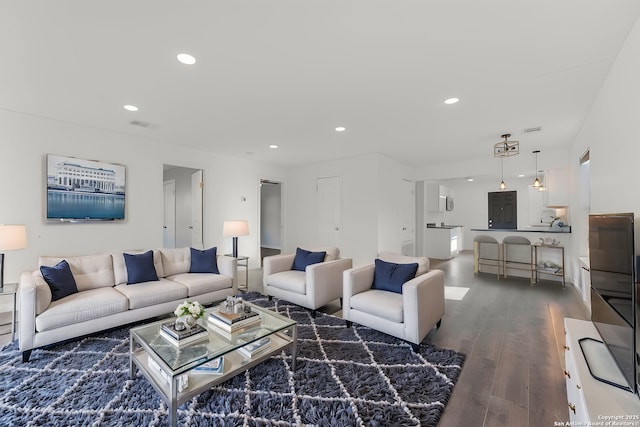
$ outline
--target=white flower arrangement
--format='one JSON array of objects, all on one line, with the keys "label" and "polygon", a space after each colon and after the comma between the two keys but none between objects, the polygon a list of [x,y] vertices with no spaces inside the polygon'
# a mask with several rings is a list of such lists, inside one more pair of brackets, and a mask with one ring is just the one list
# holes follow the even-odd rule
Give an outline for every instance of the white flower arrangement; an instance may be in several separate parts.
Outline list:
[{"label": "white flower arrangement", "polygon": [[202,318],[204,315],[204,308],[198,301],[190,302],[186,299],[183,303],[178,306],[174,312],[175,315],[179,317],[184,316],[190,315],[196,318]]}]

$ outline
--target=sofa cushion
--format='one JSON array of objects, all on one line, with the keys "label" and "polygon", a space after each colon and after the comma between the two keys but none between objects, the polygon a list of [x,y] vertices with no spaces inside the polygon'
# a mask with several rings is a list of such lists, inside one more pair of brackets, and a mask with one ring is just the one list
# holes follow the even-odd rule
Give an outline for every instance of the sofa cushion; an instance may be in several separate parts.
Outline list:
[{"label": "sofa cushion", "polygon": [[115,285],[114,276],[113,261],[111,255],[107,254],[100,254],[96,255],[91,255],[67,257],[39,257],[39,266],[53,266],[64,259],[68,262],[79,292],[102,287],[112,287]]},{"label": "sofa cushion", "polygon": [[128,308],[128,303],[127,298],[113,288],[103,287],[77,293],[60,300],[51,303],[47,310],[36,317],[36,330],[40,332],[54,329],[126,311]]},{"label": "sofa cushion", "polygon": [[401,294],[379,290],[369,290],[352,296],[349,299],[351,309],[356,310],[397,323],[404,323],[403,308],[403,297]]},{"label": "sofa cushion", "polygon": [[187,298],[187,287],[176,282],[162,278],[157,281],[153,281],[141,283],[131,286],[124,284],[117,285],[115,289],[129,299],[129,309],[136,309],[176,300]]},{"label": "sofa cushion", "polygon": [[158,280],[158,276],[155,269],[153,261],[153,251],[150,250],[141,254],[131,254],[125,253],[123,254],[127,272],[127,284],[135,284]]},{"label": "sofa cushion", "polygon": [[219,290],[232,288],[232,279],[227,276],[217,274],[205,273],[185,273],[167,277],[167,279],[177,282],[185,286],[188,290],[188,297],[192,297]]},{"label": "sofa cushion", "polygon": [[378,258],[384,261],[400,264],[405,264],[418,263],[418,269],[415,276],[421,275],[429,271],[430,267],[430,261],[428,257],[415,257],[407,256],[391,252],[379,252]]},{"label": "sofa cushion", "polygon": [[[126,284],[128,280],[127,271],[123,253],[112,253],[112,260],[114,273],[115,285]],[[153,261],[157,277],[165,277],[164,270],[162,264],[162,257],[159,251],[155,250],[153,252]],[[129,254],[140,254],[148,251],[125,251]]]},{"label": "sofa cushion", "polygon": [[406,264],[402,264],[390,263],[376,258],[375,262],[374,279],[371,288],[380,290],[398,293],[402,293],[402,285],[406,282],[414,278],[415,278],[418,267],[418,263]]},{"label": "sofa cushion", "polygon": [[217,265],[217,247],[213,247],[206,250],[201,250],[193,248],[190,248],[190,253],[191,259],[189,273],[207,273],[220,274]]},{"label": "sofa cushion", "polygon": [[191,260],[190,248],[185,247],[181,248],[164,248],[159,250],[164,271],[164,277],[169,277],[177,274],[189,272]]},{"label": "sofa cushion", "polygon": [[306,273],[302,271],[292,270],[289,270],[273,274],[272,274],[267,277],[267,282],[270,286],[287,291],[298,293],[303,295],[306,294]]},{"label": "sofa cushion", "polygon": [[52,267],[46,266],[40,266],[41,273],[44,279],[51,289],[51,297],[52,301],[56,301],[70,295],[78,292],[75,280],[71,272],[68,262],[64,260]]},{"label": "sofa cushion", "polygon": [[313,252],[302,249],[298,247],[296,253],[293,263],[292,270],[305,271],[307,266],[318,263],[324,262],[326,254],[326,251],[318,252]]}]

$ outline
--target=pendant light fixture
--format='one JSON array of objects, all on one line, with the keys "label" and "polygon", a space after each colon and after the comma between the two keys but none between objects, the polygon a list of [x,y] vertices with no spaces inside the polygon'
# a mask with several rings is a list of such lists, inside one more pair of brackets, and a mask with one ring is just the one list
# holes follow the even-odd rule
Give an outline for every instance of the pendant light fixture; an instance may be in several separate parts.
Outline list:
[{"label": "pendant light fixture", "polygon": [[504,157],[501,157],[501,181],[499,187],[500,190],[504,190],[507,188],[505,183],[504,180],[503,175],[504,169],[503,165],[504,161]]},{"label": "pendant light fixture", "polygon": [[499,157],[501,160],[501,181],[499,187],[500,190],[504,190],[507,188],[504,179],[504,158],[513,156],[519,154],[519,141],[508,141],[508,139],[512,134],[506,133],[500,136],[505,140],[494,144],[494,157]]},{"label": "pendant light fixture", "polygon": [[534,188],[540,189],[542,186],[542,184],[539,178],[538,177],[538,168],[537,164],[538,154],[540,151],[540,150],[533,151],[533,152],[535,156],[535,170],[536,176],[533,185]]},{"label": "pendant light fixture", "polygon": [[519,154],[519,141],[508,141],[508,139],[512,134],[506,133],[500,136],[505,140],[494,144],[494,157],[509,157],[514,156]]}]

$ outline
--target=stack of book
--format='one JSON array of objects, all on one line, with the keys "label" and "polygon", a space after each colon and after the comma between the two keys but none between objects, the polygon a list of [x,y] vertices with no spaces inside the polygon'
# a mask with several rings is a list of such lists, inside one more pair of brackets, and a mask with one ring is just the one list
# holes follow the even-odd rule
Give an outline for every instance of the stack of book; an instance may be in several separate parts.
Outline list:
[{"label": "stack of book", "polygon": [[192,369],[190,373],[196,374],[200,374],[221,375],[224,371],[224,359],[222,356],[220,357],[204,363],[203,364]]},{"label": "stack of book", "polygon": [[269,336],[267,336],[239,348],[238,351],[245,356],[250,358],[264,351],[270,347],[271,339]]},{"label": "stack of book", "polygon": [[186,345],[208,338],[208,332],[206,328],[198,324],[195,325],[189,329],[181,330],[179,331],[175,329],[175,322],[168,322],[161,325],[160,336],[164,338],[165,340],[179,348]]},{"label": "stack of book", "polygon": [[233,333],[254,326],[259,325],[261,320],[259,314],[253,311],[249,312],[233,313],[227,313],[217,310],[210,313],[208,318],[209,324],[210,324],[219,328],[223,331],[229,333]]}]

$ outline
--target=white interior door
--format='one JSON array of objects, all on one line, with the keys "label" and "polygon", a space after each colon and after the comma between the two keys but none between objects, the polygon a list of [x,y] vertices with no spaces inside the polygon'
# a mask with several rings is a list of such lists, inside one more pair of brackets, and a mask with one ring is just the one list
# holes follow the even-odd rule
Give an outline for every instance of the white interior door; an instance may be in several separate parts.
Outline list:
[{"label": "white interior door", "polygon": [[191,247],[199,249],[204,249],[203,238],[203,186],[204,188],[203,173],[201,169],[191,175],[191,200],[192,204],[191,209],[191,223],[190,227],[191,235]]},{"label": "white interior door", "polygon": [[342,225],[342,192],[341,177],[317,178],[317,201],[316,205],[317,219],[317,244],[321,245],[341,247]]},{"label": "white interior door", "polygon": [[401,181],[401,210],[400,214],[401,222],[401,235],[402,242],[401,253],[404,255],[415,256],[415,186],[414,182],[403,179]]},{"label": "white interior door", "polygon": [[175,180],[171,180],[167,181],[164,181],[164,203],[163,247],[168,248],[175,248],[176,238],[176,214],[175,207],[176,209],[175,190]]}]

